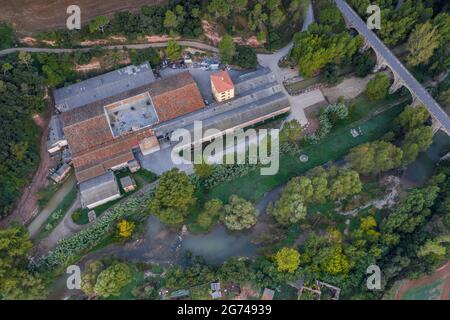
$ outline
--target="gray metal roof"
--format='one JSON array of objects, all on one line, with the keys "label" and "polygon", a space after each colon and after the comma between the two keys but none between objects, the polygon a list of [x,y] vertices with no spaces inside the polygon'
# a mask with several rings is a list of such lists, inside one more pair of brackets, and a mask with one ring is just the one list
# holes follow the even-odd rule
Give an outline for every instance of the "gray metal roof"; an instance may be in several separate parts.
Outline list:
[{"label": "gray metal roof", "polygon": [[64,133],[62,129],[62,122],[59,115],[53,114],[51,118],[49,126],[49,130],[47,142],[47,147],[51,147],[52,146],[56,143],[64,139]]},{"label": "gray metal roof", "polygon": [[203,129],[214,128],[220,130],[225,130],[260,117],[277,111],[285,108],[289,106],[289,102],[281,87],[276,80],[272,72],[267,68],[262,68],[254,72],[247,74],[238,78],[235,88],[236,92],[236,96],[234,99],[220,103],[214,103],[205,108],[195,111],[184,116],[161,123],[155,126],[154,130],[157,136],[169,134],[176,129],[183,128],[193,131],[193,127],[194,121],[202,121]]},{"label": "gray metal roof", "polygon": [[66,87],[54,90],[53,93],[56,108],[62,112],[68,111],[75,108],[125,92],[142,86],[150,83],[154,81],[155,77],[149,63],[146,62],[138,66],[133,65],[103,74]]},{"label": "gray metal roof", "polygon": [[109,171],[104,174],[80,183],[79,185],[80,191],[81,199],[83,206],[87,206],[116,195],[120,195],[119,188],[113,172]]},{"label": "gray metal roof", "polygon": [[125,176],[125,177],[120,178],[120,181],[122,188],[126,188],[131,186],[135,186],[134,180],[129,176]]}]

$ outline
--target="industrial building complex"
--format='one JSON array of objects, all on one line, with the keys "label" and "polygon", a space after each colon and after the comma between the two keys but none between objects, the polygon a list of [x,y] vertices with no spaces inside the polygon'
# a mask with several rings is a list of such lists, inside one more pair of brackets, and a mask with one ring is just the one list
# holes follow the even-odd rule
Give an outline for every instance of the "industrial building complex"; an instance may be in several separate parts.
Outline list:
[{"label": "industrial building complex", "polygon": [[[53,97],[56,112],[52,119],[49,139],[47,144],[49,152],[53,153],[67,146],[70,150],[71,160],[79,186],[83,207],[91,208],[117,198],[120,194],[113,171],[127,167],[133,172],[140,168],[134,154],[139,153],[145,156],[158,151],[162,148],[162,141],[167,142],[172,132],[180,127],[193,131],[194,121],[202,121],[204,131],[213,128],[224,134],[239,128],[243,128],[289,111],[289,101],[269,68],[261,68],[232,79],[226,70],[211,75],[211,89],[217,101],[207,105],[195,81],[189,71],[183,71],[177,74],[156,79],[148,62],[138,66],[130,66],[98,76],[76,84],[54,90]],[[216,136],[204,137],[197,144]]]}]

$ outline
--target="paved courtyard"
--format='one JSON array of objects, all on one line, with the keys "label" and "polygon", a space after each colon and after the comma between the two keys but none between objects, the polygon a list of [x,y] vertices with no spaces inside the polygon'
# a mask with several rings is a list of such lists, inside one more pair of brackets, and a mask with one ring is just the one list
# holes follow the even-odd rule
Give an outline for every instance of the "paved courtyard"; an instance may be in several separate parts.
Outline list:
[{"label": "paved courtyard", "polygon": [[135,151],[135,156],[138,160],[143,168],[152,172],[159,175],[174,168],[178,168],[179,170],[184,171],[189,174],[193,172],[193,164],[182,164],[176,165],[172,160],[171,154],[173,146],[168,144],[166,145],[161,145],[161,150],[155,152],[148,155],[144,155],[139,151]]}]

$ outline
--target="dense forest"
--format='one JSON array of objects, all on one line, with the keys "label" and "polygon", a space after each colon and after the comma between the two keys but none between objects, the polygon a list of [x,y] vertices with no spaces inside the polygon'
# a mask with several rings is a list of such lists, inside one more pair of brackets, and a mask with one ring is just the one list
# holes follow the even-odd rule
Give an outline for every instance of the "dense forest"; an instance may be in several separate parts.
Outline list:
[{"label": "dense forest", "polygon": [[166,6],[143,6],[139,12],[122,11],[115,13],[113,17],[99,16],[79,30],[61,30],[43,33],[38,35],[38,39],[55,40],[58,46],[65,46],[70,47],[77,46],[82,40],[104,38],[114,34],[124,36],[131,40],[140,40],[146,35],[160,35],[167,34],[173,36],[181,36],[185,38],[201,38],[203,33],[202,21],[212,22],[221,36],[225,34],[247,38],[255,35],[259,41],[266,44],[267,49],[278,48],[289,41],[294,33],[301,28],[306,7],[310,0],[294,0],[290,1],[280,0],[235,0],[231,1],[221,0],[190,0],[186,1],[180,0],[170,0]]},{"label": "dense forest", "polygon": [[0,132],[0,216],[5,215],[10,210],[21,193],[22,189],[28,181],[30,175],[36,167],[39,161],[39,130],[32,119],[32,115],[42,113],[46,108],[46,102],[44,98],[44,79],[39,74],[36,66],[30,55],[23,52],[18,55],[11,55],[0,60],[1,69],[0,76],[0,121],[1,125]]}]

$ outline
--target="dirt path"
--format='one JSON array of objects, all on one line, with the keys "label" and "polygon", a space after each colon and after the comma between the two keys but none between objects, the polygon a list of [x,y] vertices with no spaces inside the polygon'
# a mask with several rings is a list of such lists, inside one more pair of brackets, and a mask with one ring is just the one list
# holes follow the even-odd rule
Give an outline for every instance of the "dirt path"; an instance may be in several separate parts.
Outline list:
[{"label": "dirt path", "polygon": [[419,279],[412,280],[408,280],[401,285],[395,296],[395,300],[401,300],[406,292],[417,287],[423,286],[434,282],[442,278],[445,282],[441,293],[440,300],[448,300],[450,292],[450,260],[445,265],[436,270],[436,272],[429,276],[423,277]]},{"label": "dirt path", "polygon": [[[31,52],[38,53],[36,52],[57,53],[67,53],[77,51],[87,51],[92,50],[92,47],[86,47],[78,49],[68,48],[54,48],[32,47],[16,47],[5,49],[0,51],[0,56],[7,55],[15,52],[22,51]],[[166,42],[147,43],[133,44],[110,45],[101,47],[106,50],[122,49],[125,47],[129,49],[145,49],[150,47],[157,48],[165,48],[168,44],[167,40]],[[182,46],[194,48],[196,49],[218,53],[218,48],[198,41],[190,40],[180,40],[176,42]]]},{"label": "dirt path", "polygon": [[81,202],[79,193],[77,193],[77,197],[74,202],[65,214],[64,218],[62,220],[50,234],[37,245],[36,251],[38,255],[43,255],[56,246],[57,242],[62,239],[66,238],[76,233],[89,226],[89,224],[83,225],[78,225],[74,223],[71,217],[73,212],[79,208],[81,208]]},{"label": "dirt path", "polygon": [[34,215],[38,213],[38,190],[48,185],[47,176],[50,168],[56,165],[55,160],[51,159],[46,148],[46,141],[49,128],[48,127],[51,113],[49,109],[42,117],[37,115],[33,118],[36,124],[41,128],[40,141],[40,162],[37,171],[34,173],[33,178],[30,184],[24,188],[22,195],[13,212],[7,217],[0,222],[0,227],[5,227],[13,221],[17,221],[22,224],[27,224],[32,219]]}]

